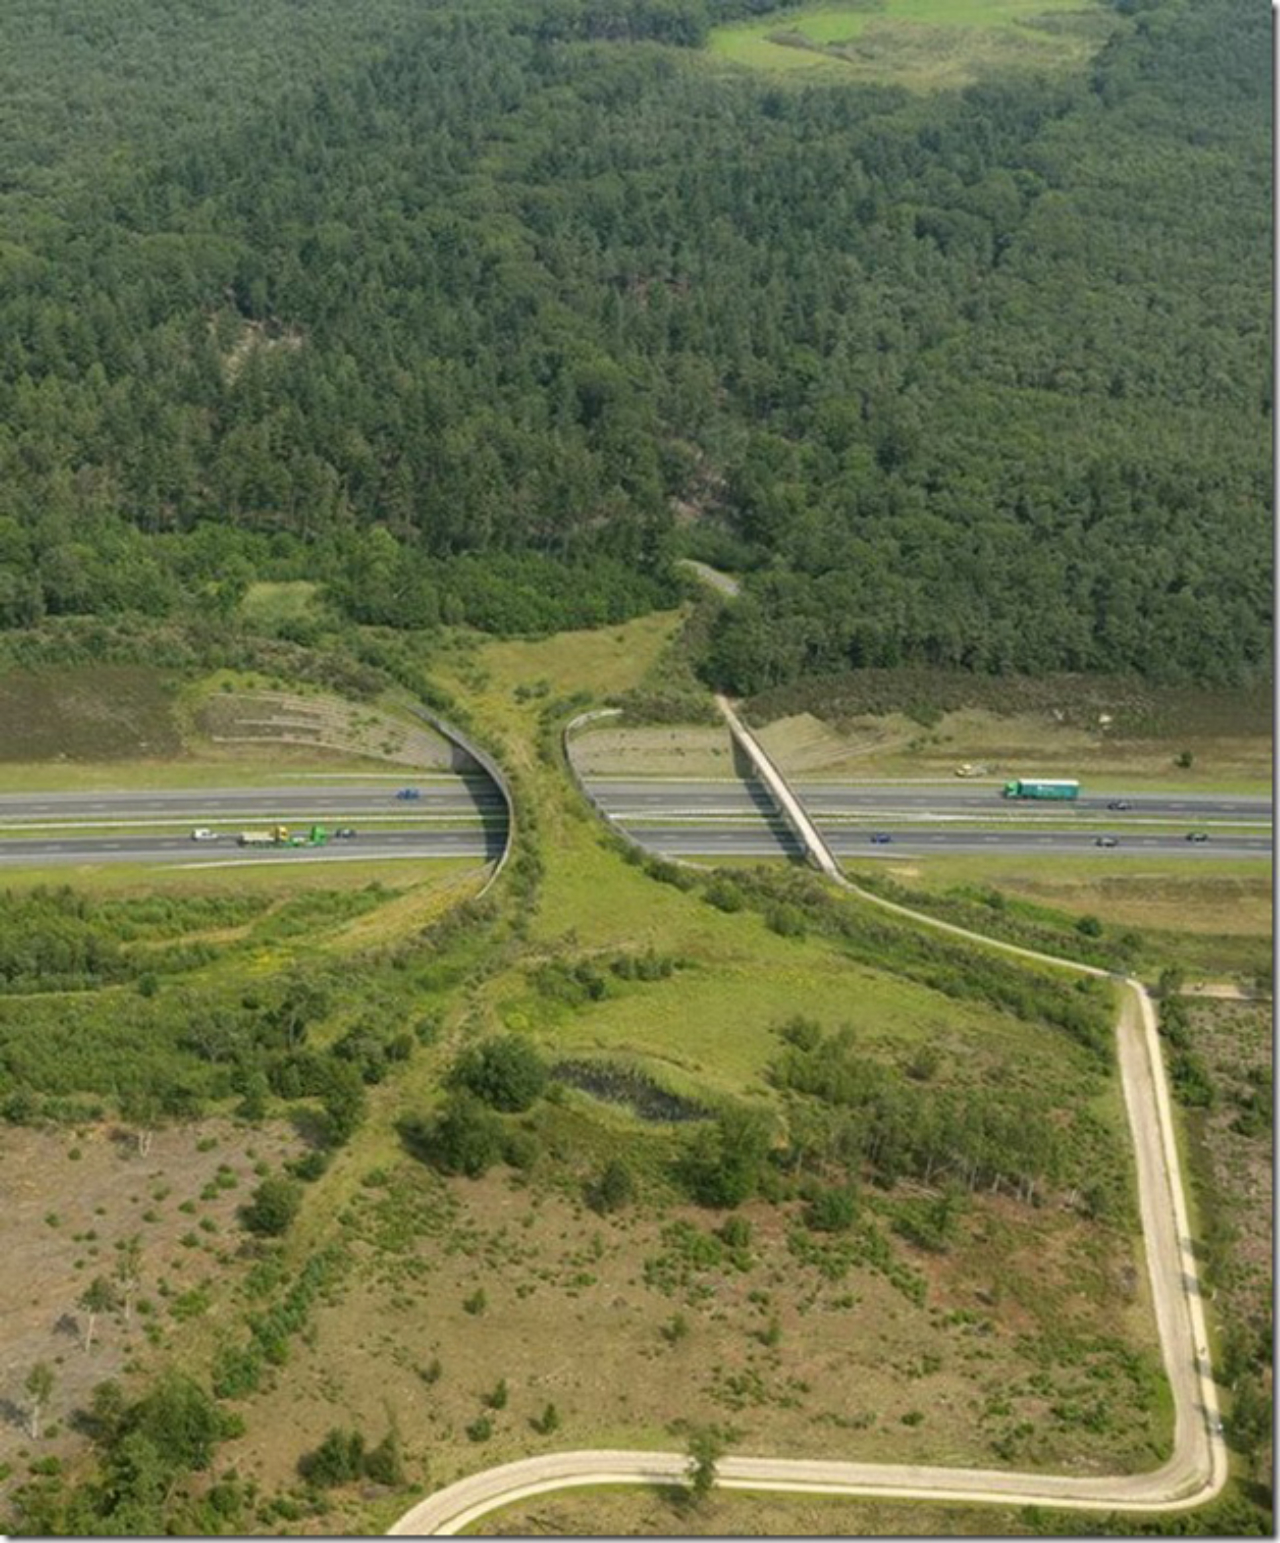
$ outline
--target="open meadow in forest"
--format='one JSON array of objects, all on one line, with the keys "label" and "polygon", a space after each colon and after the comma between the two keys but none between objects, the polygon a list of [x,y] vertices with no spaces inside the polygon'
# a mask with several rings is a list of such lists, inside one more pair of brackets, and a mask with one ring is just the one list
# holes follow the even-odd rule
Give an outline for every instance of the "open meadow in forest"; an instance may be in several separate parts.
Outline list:
[{"label": "open meadow in forest", "polygon": [[714,57],[761,71],[900,85],[916,90],[955,89],[983,75],[1013,69],[1058,70],[1080,65],[1101,45],[1114,22],[1093,0],[904,0],[854,0],[850,3],[799,9],[713,29],[708,45]]}]

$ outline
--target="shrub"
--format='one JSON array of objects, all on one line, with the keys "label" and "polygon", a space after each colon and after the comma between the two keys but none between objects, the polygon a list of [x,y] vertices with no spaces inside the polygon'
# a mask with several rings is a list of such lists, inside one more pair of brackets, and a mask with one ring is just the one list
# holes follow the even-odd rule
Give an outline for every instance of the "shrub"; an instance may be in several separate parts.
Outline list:
[{"label": "shrub", "polygon": [[273,1237],[282,1236],[295,1220],[302,1202],[302,1188],[296,1181],[282,1176],[268,1176],[256,1189],[249,1203],[240,1210],[240,1219],[246,1229],[260,1236]]},{"label": "shrub", "polygon": [[740,1216],[729,1217],[719,1230],[719,1236],[726,1246],[732,1249],[743,1249],[749,1247],[752,1236],[752,1227],[750,1221]]},{"label": "shrub", "polygon": [[318,1448],[299,1459],[298,1469],[303,1478],[319,1488],[329,1488],[352,1482],[362,1475],[364,1463],[364,1438],[359,1432],[332,1427]]},{"label": "shrub", "polygon": [[751,1110],[729,1109],[720,1115],[714,1127],[700,1131],[686,1154],[682,1167],[684,1179],[693,1197],[704,1205],[731,1208],[756,1194],[769,1148],[769,1129],[763,1117]]},{"label": "shrub", "polygon": [[527,1171],[535,1165],[541,1149],[537,1137],[530,1131],[518,1129],[505,1133],[502,1148],[502,1160],[511,1167],[521,1171]]},{"label": "shrub", "polygon": [[803,939],[808,932],[804,914],[799,907],[789,903],[782,903],[768,907],[765,914],[766,925],[780,937]]},{"label": "shrub", "polygon": [[805,1217],[806,1223],[812,1230],[824,1232],[838,1232],[847,1231],[852,1227],[857,1215],[857,1199],[852,1189],[845,1187],[822,1189],[810,1200]]},{"label": "shrub", "polygon": [[399,1435],[393,1429],[364,1458],[364,1472],[373,1482],[390,1486],[398,1486],[406,1482],[402,1446]]},{"label": "shrub", "polygon": [[415,1123],[407,1127],[405,1133],[410,1145],[435,1166],[445,1173],[479,1177],[501,1157],[506,1133],[501,1119],[471,1094],[459,1091],[452,1096],[434,1122],[423,1125]]},{"label": "shrub", "polygon": [[586,1185],[586,1200],[591,1209],[602,1215],[617,1211],[629,1204],[634,1198],[634,1180],[630,1169],[622,1160],[615,1158],[608,1162],[598,1176]]},{"label": "shrub", "polygon": [[731,880],[723,878],[716,878],[709,883],[704,893],[704,898],[709,904],[726,913],[734,913],[743,909],[745,901],[741,888]]},{"label": "shrub", "polygon": [[538,1053],[528,1040],[515,1034],[492,1039],[464,1052],[455,1064],[451,1076],[452,1085],[467,1090],[492,1108],[507,1112],[521,1112],[530,1108],[542,1094],[546,1083],[546,1069]]},{"label": "shrub", "polygon": [[260,1354],[254,1346],[239,1347],[225,1346],[215,1355],[212,1373],[212,1388],[216,1397],[224,1399],[243,1398],[257,1391],[261,1385],[263,1367]]}]

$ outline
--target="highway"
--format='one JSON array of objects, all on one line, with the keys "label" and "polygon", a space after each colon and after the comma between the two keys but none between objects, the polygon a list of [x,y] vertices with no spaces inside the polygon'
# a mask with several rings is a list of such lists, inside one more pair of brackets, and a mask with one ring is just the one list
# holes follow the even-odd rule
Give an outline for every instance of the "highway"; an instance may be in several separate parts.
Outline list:
[{"label": "highway", "polygon": [[[988,855],[1089,856],[1112,860],[1129,856],[1172,856],[1191,858],[1268,858],[1272,851],[1271,837],[1219,833],[1207,842],[1193,844],[1180,835],[1124,832],[1116,837],[1116,847],[1098,848],[1095,833],[1064,831],[894,829],[887,843],[873,842],[873,831],[825,827],[822,832],[831,851],[844,858],[888,859],[905,855],[984,854]],[[682,824],[631,825],[618,821],[632,838],[651,850],[672,857],[716,856],[769,857],[802,855],[800,844],[775,816],[752,827],[728,824],[718,826],[694,819]]]},{"label": "highway", "polygon": [[[1128,821],[1150,818],[1185,820],[1191,825],[1218,818],[1270,825],[1273,805],[1268,798],[1211,794],[1160,794],[1117,791],[1060,802],[1003,799],[997,786],[957,788],[954,784],[861,784],[795,781],[790,785],[813,817],[895,813],[913,819],[940,815],[963,816],[971,820],[1051,818],[1061,821],[1078,816],[1112,818],[1122,812]],[[639,817],[665,813],[749,813],[758,806],[753,786],[738,781],[662,780],[630,780],[590,777],[591,792],[608,812]],[[1112,802],[1130,803],[1131,809],[1118,812],[1107,807]]]},{"label": "highway", "polygon": [[[306,862],[348,860],[469,858],[496,863],[505,845],[505,808],[497,788],[485,776],[408,776],[398,779],[296,784],[271,787],[0,795],[0,868],[139,863],[219,865],[250,862]],[[312,823],[324,824],[331,834],[325,845],[240,847],[236,839],[241,830],[285,825],[295,834],[305,834]],[[197,828],[212,830],[217,839],[195,841],[191,833]],[[331,835],[336,828],[354,828],[354,839],[336,839]],[[399,787],[416,787],[417,799],[397,799]]]},{"label": "highway", "polygon": [[15,839],[0,841],[0,867],[38,867],[157,862],[208,865],[253,862],[305,862],[347,860],[474,858],[478,861],[497,861],[506,840],[503,825],[454,830],[433,828],[384,831],[362,830],[354,840],[331,840],[325,845],[293,847],[283,846],[239,847],[233,834],[212,842],[195,842],[188,836],[145,835],[67,836],[61,838]]},{"label": "highway", "polygon": [[[813,783],[796,783],[793,788],[832,852],[846,858],[941,854],[1057,856],[1092,856],[1113,861],[1127,857],[1270,858],[1272,804],[1267,798],[1208,794],[1102,793],[1070,803],[1004,800],[996,786],[956,788],[953,784]],[[682,857],[768,857],[803,855],[761,782],[592,778],[585,784],[604,816],[637,842],[664,855]],[[1107,808],[1114,801],[1130,805],[1124,811]],[[1193,831],[1207,836],[1205,841],[1186,840]],[[1115,843],[1099,846],[1099,836]]]},{"label": "highway", "polygon": [[[501,852],[505,823],[502,798],[485,776],[437,775],[239,788],[0,795],[0,867],[137,862],[199,862],[466,857],[493,861]],[[994,791],[950,786],[810,783],[798,787],[807,808],[832,851],[847,860],[947,854],[1094,857],[1113,862],[1135,857],[1268,858],[1272,850],[1269,800],[1211,795],[1130,795],[1131,811],[1107,811],[1103,794],[1075,806],[1011,804]],[[592,779],[588,788],[611,820],[647,848],[671,857],[799,857],[801,850],[760,783]],[[234,839],[241,829],[284,824],[296,831],[313,823],[357,828],[357,838],[313,848],[238,848]],[[195,827],[213,829],[219,840],[199,843],[190,838]],[[418,799],[397,799],[400,786],[417,787]],[[1189,830],[1205,831],[1208,841],[1187,842]],[[1098,847],[1098,835],[1114,836],[1115,847]]]},{"label": "highway", "polygon": [[[28,824],[103,824],[117,821],[144,820],[149,824],[180,821],[212,826],[224,821],[353,820],[371,815],[483,814],[503,810],[502,797],[485,776],[418,778],[409,775],[402,782],[302,784],[263,788],[155,790],[120,793],[44,793],[29,795],[0,795],[0,831]],[[417,800],[399,800],[395,795],[401,786],[418,788]]]}]

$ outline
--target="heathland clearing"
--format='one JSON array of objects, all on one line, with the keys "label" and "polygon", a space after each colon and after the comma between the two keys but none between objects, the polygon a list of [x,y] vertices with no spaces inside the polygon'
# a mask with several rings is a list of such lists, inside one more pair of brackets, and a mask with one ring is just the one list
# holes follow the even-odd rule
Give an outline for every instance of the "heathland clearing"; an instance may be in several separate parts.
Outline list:
[{"label": "heathland clearing", "polygon": [[832,5],[716,28],[708,42],[713,57],[758,70],[818,73],[826,80],[892,83],[919,90],[954,89],[990,72],[1022,68],[1061,69],[1082,64],[1104,41],[1115,23],[1089,0],[924,0],[882,0],[878,3]]}]

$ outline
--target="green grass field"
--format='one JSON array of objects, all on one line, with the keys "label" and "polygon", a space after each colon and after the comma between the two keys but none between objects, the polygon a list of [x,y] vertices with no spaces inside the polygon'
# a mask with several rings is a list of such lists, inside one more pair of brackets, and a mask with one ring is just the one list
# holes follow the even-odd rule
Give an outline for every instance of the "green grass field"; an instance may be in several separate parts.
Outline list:
[{"label": "green grass field", "polygon": [[824,77],[898,84],[915,89],[938,89],[966,84],[984,73],[1005,68],[1061,68],[1079,64],[1102,43],[1113,23],[1092,0],[880,0],[793,11],[713,30],[709,45],[712,56],[733,64],[770,72],[821,73]]},{"label": "green grass field", "polygon": [[315,602],[318,585],[305,581],[287,582],[256,582],[249,585],[239,608],[240,620],[264,631],[283,622],[307,619],[318,614]]}]

